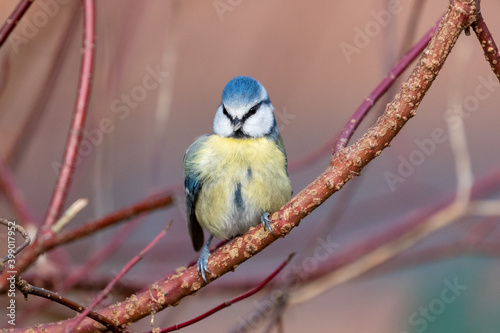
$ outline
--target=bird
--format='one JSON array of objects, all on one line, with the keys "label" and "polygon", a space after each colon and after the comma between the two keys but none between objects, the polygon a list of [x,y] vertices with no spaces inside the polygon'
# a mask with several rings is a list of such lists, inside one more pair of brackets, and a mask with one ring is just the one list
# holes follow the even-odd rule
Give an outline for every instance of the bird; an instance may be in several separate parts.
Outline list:
[{"label": "bird", "polygon": [[[269,218],[269,214],[278,210],[292,197],[291,185],[287,169],[287,156],[274,113],[274,108],[266,90],[260,82],[248,76],[237,76],[229,81],[223,89],[221,102],[216,111],[213,123],[213,135],[206,134],[199,137],[191,144],[184,155],[183,164],[185,178],[186,210],[188,228],[194,249],[201,252],[197,264],[197,271],[207,283],[206,273],[210,273],[208,268],[209,246],[214,236],[222,240],[241,235],[260,223],[268,230],[272,232]],[[205,244],[203,228],[211,234]]]}]

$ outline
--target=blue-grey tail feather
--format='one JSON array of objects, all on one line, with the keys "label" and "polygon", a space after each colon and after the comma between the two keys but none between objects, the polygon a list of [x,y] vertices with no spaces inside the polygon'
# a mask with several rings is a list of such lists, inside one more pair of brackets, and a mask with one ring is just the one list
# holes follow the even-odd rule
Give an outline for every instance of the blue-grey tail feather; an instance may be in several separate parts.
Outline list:
[{"label": "blue-grey tail feather", "polygon": [[204,241],[204,237],[203,230],[200,225],[196,217],[195,210],[196,203],[198,198],[199,191],[201,190],[201,185],[195,178],[188,175],[185,179],[186,199],[186,210],[188,222],[189,233],[191,237],[192,243],[195,250],[198,251],[202,248]]}]

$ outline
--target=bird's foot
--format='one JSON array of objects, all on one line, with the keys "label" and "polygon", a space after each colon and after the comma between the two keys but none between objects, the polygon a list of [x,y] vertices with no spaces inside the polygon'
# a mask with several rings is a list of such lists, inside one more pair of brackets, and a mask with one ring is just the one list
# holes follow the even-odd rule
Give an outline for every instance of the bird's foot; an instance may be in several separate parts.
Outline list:
[{"label": "bird's foot", "polygon": [[206,272],[211,273],[208,269],[208,258],[210,254],[209,249],[204,247],[201,251],[200,256],[197,262],[197,269],[199,273],[202,277],[205,282],[207,283],[206,274]]},{"label": "bird's foot", "polygon": [[261,222],[264,228],[268,230],[269,232],[273,233],[273,230],[270,224],[269,213],[265,212],[261,217]]}]

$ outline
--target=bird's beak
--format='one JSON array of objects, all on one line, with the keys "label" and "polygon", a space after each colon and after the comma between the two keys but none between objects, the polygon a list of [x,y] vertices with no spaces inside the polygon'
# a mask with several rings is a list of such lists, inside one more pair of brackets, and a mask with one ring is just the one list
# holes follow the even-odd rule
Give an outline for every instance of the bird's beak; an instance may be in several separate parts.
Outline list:
[{"label": "bird's beak", "polygon": [[242,123],[240,119],[236,117],[235,117],[232,122],[233,130],[236,131],[240,129],[242,125]]}]

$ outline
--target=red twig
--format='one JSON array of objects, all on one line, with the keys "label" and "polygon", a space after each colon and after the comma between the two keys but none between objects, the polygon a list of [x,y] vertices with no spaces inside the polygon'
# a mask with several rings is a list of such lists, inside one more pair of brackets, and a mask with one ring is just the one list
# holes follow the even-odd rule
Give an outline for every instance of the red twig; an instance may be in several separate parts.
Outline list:
[{"label": "red twig", "polygon": [[70,275],[65,281],[63,287],[64,290],[70,289],[76,284],[81,281],[87,278],[90,274],[94,274],[96,268],[111,255],[115,252],[118,247],[127,239],[129,234],[135,230],[137,226],[140,219],[136,219],[123,226],[119,232],[107,243],[105,247],[101,249],[85,262],[85,264],[79,268],[76,272]]},{"label": "red twig", "polygon": [[[365,239],[361,239],[358,243],[348,248],[344,251],[340,251],[333,257],[329,260],[324,262],[317,270],[308,274],[307,279],[309,280],[318,278],[356,260],[384,244],[391,242],[409,231],[416,228],[420,224],[438,211],[443,209],[452,203],[455,197],[456,193],[452,192],[440,199],[434,199],[429,205],[422,207],[410,212],[402,218],[391,223],[392,227],[377,234],[371,235]],[[471,200],[477,200],[497,190],[500,183],[500,165],[497,165],[491,173],[474,182],[471,191]]]},{"label": "red twig", "polygon": [[59,216],[63,208],[70,186],[72,177],[78,157],[79,149],[83,136],[83,130],[85,123],[87,112],[88,102],[90,97],[92,72],[94,66],[95,44],[95,9],[93,0],[84,0],[84,27],[83,50],[80,79],[77,98],[71,127],[66,146],[62,164],[56,184],[49,206],[44,222],[42,234],[52,234],[51,227]]},{"label": "red twig", "polygon": [[[14,249],[9,249],[9,253],[0,259],[0,273],[4,267],[3,263],[11,259],[15,259],[15,256],[19,253],[26,247],[28,246],[31,241],[29,235],[22,226],[14,221],[10,221],[0,216],[0,224],[4,225],[8,230],[5,234],[10,236],[10,231],[17,231],[23,238],[23,243]],[[8,268],[11,272],[15,270],[15,264]]]},{"label": "red twig", "polygon": [[409,50],[406,54],[399,62],[387,75],[382,81],[361,104],[344,127],[340,135],[336,135],[330,139],[318,149],[298,161],[294,161],[289,164],[289,169],[291,173],[298,171],[320,159],[331,151],[331,147],[334,146],[335,151],[345,147],[362,120],[375,104],[385,93],[394,82],[403,72],[416,58],[428,44],[440,21],[438,21],[435,26],[430,29],[414,47]]},{"label": "red twig", "polygon": [[[200,321],[223,309],[251,296],[261,290],[288,264],[295,254],[296,253],[292,253],[283,263],[264,280],[258,285],[241,295],[223,303],[204,313],[203,314],[185,322],[163,329],[159,331],[155,330],[155,332],[159,332],[163,333],[175,331],[191,325]],[[153,331],[148,332],[153,333]]]},{"label": "red twig", "polygon": [[394,82],[403,72],[416,58],[424,49],[428,44],[436,30],[442,18],[440,18],[436,23],[424,36],[421,40],[406,53],[396,66],[391,69],[391,70],[378,86],[364,100],[344,127],[335,145],[334,151],[337,151],[345,147],[361,122],[375,104],[385,93]]},{"label": "red twig", "polygon": [[472,26],[480,43],[482,47],[487,60],[488,60],[493,71],[500,81],[500,54],[497,46],[480,12],[477,16],[477,21]]},{"label": "red twig", "polygon": [[[16,281],[16,286],[23,294],[27,298],[29,294],[37,296],[42,297],[65,306],[75,311],[80,312],[85,309],[82,306],[52,291],[41,288],[36,287],[31,285],[21,278]],[[98,313],[91,311],[85,313],[88,317],[100,323],[113,332],[120,332],[119,328],[110,320],[104,316]]]},{"label": "red twig", "polygon": [[26,225],[26,223],[33,223],[33,220],[21,193],[16,185],[15,186],[14,178],[9,169],[5,164],[2,158],[0,158],[0,188],[18,216],[21,224]]},{"label": "red twig", "polygon": [[0,29],[0,47],[2,46],[8,37],[19,21],[33,2],[33,0],[21,0],[3,25]]},{"label": "red twig", "polygon": [[[167,194],[153,196],[133,205],[129,206],[93,222],[87,224],[77,229],[71,230],[61,233],[54,234],[40,246],[36,246],[32,245],[25,249],[16,259],[16,265],[17,271],[20,275],[29,266],[36,261],[39,255],[56,247],[93,234],[98,231],[146,212],[170,205],[173,201],[172,195]],[[7,286],[6,279],[8,275],[4,274],[0,277],[0,293],[6,290]]]},{"label": "red twig", "polygon": [[96,306],[108,295],[115,284],[134,266],[154,247],[159,240],[165,236],[172,223],[171,221],[164,230],[162,230],[141,252],[126,264],[122,270],[118,274],[106,287],[98,296],[90,306],[78,316],[68,332],[73,332],[76,328],[93,309]]}]

